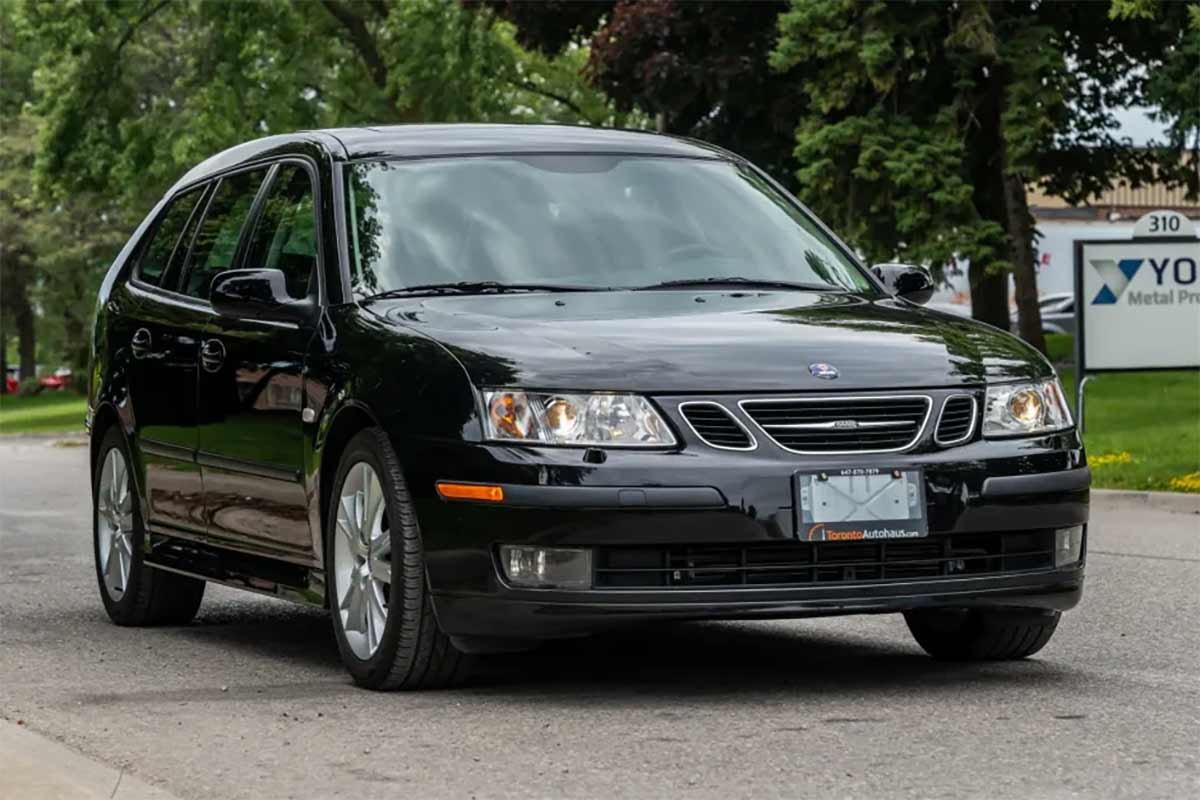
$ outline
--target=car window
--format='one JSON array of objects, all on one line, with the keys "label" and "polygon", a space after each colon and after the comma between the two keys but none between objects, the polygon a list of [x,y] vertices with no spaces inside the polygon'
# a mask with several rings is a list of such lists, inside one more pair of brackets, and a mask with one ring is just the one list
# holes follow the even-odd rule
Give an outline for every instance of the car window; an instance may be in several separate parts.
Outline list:
[{"label": "car window", "polygon": [[246,268],[279,269],[285,274],[288,294],[296,299],[302,299],[308,295],[317,260],[314,199],[314,193],[309,173],[301,165],[285,164],[278,171],[267,194],[247,250]]},{"label": "car window", "polygon": [[207,299],[212,280],[219,273],[232,268],[241,231],[265,174],[265,170],[251,170],[222,178],[214,192],[193,244],[187,267],[179,291],[191,297]]},{"label": "car window", "polygon": [[807,283],[835,290],[870,290],[871,284],[861,271],[808,215],[749,168],[724,160],[590,154],[445,158],[399,162],[362,162],[351,165],[347,209],[353,284],[365,294],[431,283],[466,281],[566,284],[591,288],[650,285],[662,282],[738,276],[745,279]]},{"label": "car window", "polygon": [[138,260],[135,277],[139,282],[153,286],[160,286],[173,258],[181,258],[186,250],[186,243],[181,248],[180,243],[188,241],[183,235],[197,203],[203,193],[201,189],[195,189],[178,196],[171,201],[160,216]]}]

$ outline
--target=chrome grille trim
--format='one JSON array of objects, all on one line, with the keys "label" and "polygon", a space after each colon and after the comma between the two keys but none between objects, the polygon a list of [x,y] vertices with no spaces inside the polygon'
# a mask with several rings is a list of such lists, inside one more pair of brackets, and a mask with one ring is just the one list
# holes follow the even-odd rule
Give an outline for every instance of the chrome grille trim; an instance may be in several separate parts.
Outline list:
[{"label": "chrome grille trim", "polygon": [[[758,448],[758,442],[752,431],[731,411],[722,404],[715,401],[688,401],[677,404],[677,408],[680,416],[695,436],[706,445],[715,449],[740,452],[749,452]],[[685,408],[691,406],[705,406],[717,408],[745,434],[750,444],[746,447],[732,447],[713,443],[703,436],[694,426],[684,411]]]},{"label": "chrome grille trim", "polygon": [[[934,440],[936,444],[943,447],[952,446],[964,443],[971,439],[974,434],[976,425],[978,420],[979,404],[972,394],[956,393],[947,396],[943,399],[937,423],[934,430]],[[939,435],[944,415],[949,404],[957,398],[966,398],[970,404],[971,410],[971,417],[965,435],[959,438],[950,440],[942,440]]]},{"label": "chrome grille trim", "polygon": [[[872,454],[901,452],[911,448],[921,440],[930,420],[933,403],[931,396],[918,394],[884,395],[860,394],[855,395],[821,396],[745,399],[738,402],[738,406],[756,428],[783,450],[794,454],[827,456],[832,455]],[[853,402],[858,401],[879,401],[882,400],[920,401],[924,403],[925,410],[915,435],[901,446],[881,449],[821,450],[804,450],[791,448],[778,441],[764,425],[759,423],[749,409],[753,407],[786,404]],[[828,429],[835,430],[837,422],[833,422]],[[865,428],[875,427],[871,425],[858,423]],[[781,430],[788,426],[774,424]],[[801,423],[823,425],[826,423]]]}]

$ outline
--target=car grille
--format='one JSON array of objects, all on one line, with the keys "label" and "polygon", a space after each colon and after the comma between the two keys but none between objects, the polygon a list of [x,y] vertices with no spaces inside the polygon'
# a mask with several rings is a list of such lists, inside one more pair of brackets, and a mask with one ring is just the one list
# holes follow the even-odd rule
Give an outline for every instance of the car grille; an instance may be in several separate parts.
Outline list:
[{"label": "car grille", "polygon": [[802,398],[747,400],[741,402],[742,409],[778,444],[789,451],[807,454],[892,452],[905,449],[916,442],[924,428],[932,403],[928,396],[911,396]]},{"label": "car grille", "polygon": [[940,535],[922,539],[869,542],[796,542],[735,545],[604,547],[595,549],[594,587],[600,589],[802,586],[816,584],[849,584],[895,580],[933,580],[1049,569],[1053,567],[1054,530],[1020,532]]},{"label": "car grille", "polygon": [[709,445],[720,449],[749,450],[756,448],[756,442],[742,425],[732,416],[730,412],[718,403],[705,401],[682,403],[679,408],[681,414],[698,437]]},{"label": "car grille", "polygon": [[935,434],[935,442],[940,445],[950,445],[963,443],[969,439],[973,431],[975,420],[975,402],[972,397],[964,395],[956,395],[948,398],[943,405]]}]

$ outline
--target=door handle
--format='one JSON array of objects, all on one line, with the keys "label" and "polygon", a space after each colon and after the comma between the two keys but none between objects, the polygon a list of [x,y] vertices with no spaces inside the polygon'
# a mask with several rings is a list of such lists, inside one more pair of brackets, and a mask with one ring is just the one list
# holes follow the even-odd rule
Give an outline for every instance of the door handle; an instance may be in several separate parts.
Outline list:
[{"label": "door handle", "polygon": [[204,341],[200,349],[200,362],[205,371],[212,373],[218,372],[221,368],[224,362],[226,354],[225,347],[219,340],[213,339],[209,339]]},{"label": "door handle", "polygon": [[152,337],[149,331],[144,328],[139,328],[133,335],[130,346],[134,357],[140,359],[145,357],[149,354],[152,343]]}]

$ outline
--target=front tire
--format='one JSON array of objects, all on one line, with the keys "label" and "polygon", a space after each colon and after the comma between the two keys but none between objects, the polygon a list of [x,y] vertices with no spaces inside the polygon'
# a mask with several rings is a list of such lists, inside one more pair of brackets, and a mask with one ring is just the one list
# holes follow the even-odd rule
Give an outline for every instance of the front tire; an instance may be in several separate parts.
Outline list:
[{"label": "front tire", "polygon": [[144,564],[145,527],[137,491],[133,482],[129,452],[120,430],[114,425],[106,433],[101,442],[93,478],[93,538],[96,573],[102,602],[110,619],[120,626],[144,626],[164,624],[186,624],[196,615],[203,598],[205,581],[153,569]]},{"label": "front tire", "polygon": [[338,467],[326,523],[325,561],[334,632],[342,659],[357,685],[376,690],[408,690],[442,688],[462,683],[469,669],[471,657],[459,651],[440,629],[435,618],[425,572],[421,534],[399,462],[385,434],[377,427],[358,432],[349,442]]},{"label": "front tire", "polygon": [[905,612],[905,620],[917,643],[932,657],[948,660],[1017,660],[1033,655],[1049,642],[1061,617],[1061,612],[1035,609],[924,609]]}]

